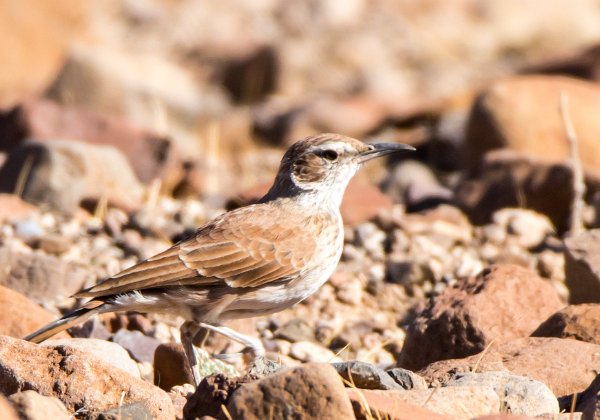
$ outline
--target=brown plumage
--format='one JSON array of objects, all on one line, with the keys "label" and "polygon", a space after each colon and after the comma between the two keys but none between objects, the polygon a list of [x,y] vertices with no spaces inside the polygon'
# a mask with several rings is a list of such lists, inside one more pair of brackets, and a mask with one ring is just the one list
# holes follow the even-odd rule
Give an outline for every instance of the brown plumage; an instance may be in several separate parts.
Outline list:
[{"label": "brown plumage", "polygon": [[343,244],[343,228],[339,207],[347,183],[364,161],[393,152],[413,149],[408,146],[396,144],[367,145],[354,139],[332,134],[325,134],[304,139],[291,146],[284,156],[274,184],[265,197],[258,203],[223,214],[199,229],[194,236],[76,295],[92,299],[80,308],[27,337],[30,341],[39,342],[98,313],[129,310],[133,311],[170,313],[182,316],[187,320],[182,327],[182,340],[197,382],[200,380],[192,340],[203,329],[217,332],[251,347],[259,357],[264,351],[259,341],[217,325],[224,320],[270,314],[294,305],[316,291],[331,275],[340,257]]}]

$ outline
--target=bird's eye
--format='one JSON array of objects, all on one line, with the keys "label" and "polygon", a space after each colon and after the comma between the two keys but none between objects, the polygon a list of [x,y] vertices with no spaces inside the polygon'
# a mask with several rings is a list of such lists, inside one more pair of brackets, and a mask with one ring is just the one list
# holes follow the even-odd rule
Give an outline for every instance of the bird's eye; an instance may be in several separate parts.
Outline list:
[{"label": "bird's eye", "polygon": [[322,157],[330,161],[334,161],[338,158],[338,154],[336,151],[332,150],[326,150],[322,152]]}]

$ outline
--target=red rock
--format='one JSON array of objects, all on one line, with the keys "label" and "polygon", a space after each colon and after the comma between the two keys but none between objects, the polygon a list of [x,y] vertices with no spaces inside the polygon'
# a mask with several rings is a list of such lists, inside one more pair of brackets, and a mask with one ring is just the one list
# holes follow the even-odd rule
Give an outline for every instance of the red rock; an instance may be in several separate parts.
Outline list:
[{"label": "red rock", "polygon": [[[346,389],[349,395],[356,413],[358,410],[357,418],[378,418],[372,413],[373,417],[364,416],[365,407],[361,405],[361,393],[370,407],[373,402],[372,408],[381,413],[384,419],[388,413],[389,418],[412,419],[421,419],[420,415],[427,419],[469,419],[479,415],[498,412],[500,405],[499,397],[491,387],[467,386],[463,387],[452,387],[432,389],[399,391],[395,390],[384,391],[380,390],[372,390]],[[414,417],[407,416],[410,412]]]},{"label": "red rock", "polygon": [[36,0],[26,3],[14,3],[2,2],[3,13],[0,14],[0,49],[3,53],[3,67],[0,73],[0,106],[10,106],[27,97],[41,94],[56,75],[62,63],[68,47],[77,39],[83,38],[87,32],[86,17],[90,3],[73,0]]},{"label": "red rock", "polygon": [[[30,333],[55,320],[56,316],[50,313],[23,295],[4,286],[0,286],[0,312],[2,315],[0,318],[0,336],[5,335],[17,338],[23,337]],[[55,337],[64,338],[70,337],[66,332],[61,332]]]},{"label": "red rock", "polygon": [[183,408],[183,419],[200,418],[207,416],[221,418],[223,411],[223,407],[227,405],[235,391],[243,384],[253,381],[255,379],[248,375],[241,377],[229,377],[222,374],[211,375],[203,379],[201,383],[192,394],[187,397],[187,402]]},{"label": "red rock", "polygon": [[600,345],[600,304],[581,304],[567,306],[551,316],[545,321],[533,332],[531,336],[536,337],[548,337],[569,338],[592,343]]},{"label": "red rock", "polygon": [[533,417],[521,415],[516,415],[503,413],[501,414],[495,414],[476,417],[474,420],[535,420],[540,418],[538,417]]},{"label": "red rock", "polygon": [[569,302],[574,304],[583,303],[600,303],[600,229],[596,229],[584,232],[577,236],[565,239],[565,283],[569,290]]},{"label": "red rock", "polygon": [[0,193],[0,224],[4,224],[8,222],[12,222],[24,219],[40,213],[39,209],[31,204],[24,201],[18,196],[14,194]]},{"label": "red rock", "polygon": [[57,139],[76,140],[98,145],[108,145],[119,149],[128,159],[138,178],[143,182],[149,182],[161,176],[169,162],[171,143],[167,137],[136,126],[122,118],[80,108],[62,106],[57,103],[47,100],[38,99],[25,102],[8,111],[0,114],[0,132],[5,133],[0,149],[9,153],[29,138],[41,142],[51,142]]},{"label": "red rock", "polygon": [[227,405],[227,409],[232,418],[256,419],[271,418],[293,417],[311,419],[337,418],[344,419],[353,417],[353,410],[344,388],[343,382],[335,370],[328,364],[308,363],[298,367],[286,369],[258,381],[244,385],[237,389]]},{"label": "red rock", "polygon": [[192,384],[193,378],[189,364],[181,345],[174,343],[163,343],[158,346],[155,351],[153,364],[154,368],[154,384],[168,392],[174,385],[182,385],[187,383]]},{"label": "red rock", "polygon": [[64,261],[59,258],[39,252],[26,253],[12,250],[7,247],[0,247],[0,267],[4,267],[0,272],[0,284],[23,294],[34,301],[41,303],[54,302],[72,295],[81,289],[85,284],[93,279],[93,274],[78,264]]},{"label": "red rock", "polygon": [[458,282],[455,287],[448,287],[439,295],[432,298],[426,307],[410,325],[407,334],[398,365],[411,370],[421,369],[433,361],[464,357],[479,353],[491,342],[529,336],[541,322],[563,305],[553,287],[534,273],[522,267],[511,265],[498,265],[485,270],[477,277]]},{"label": "red rock", "polygon": [[595,377],[600,361],[600,345],[569,339],[529,337],[509,341],[492,343],[485,352],[461,359],[444,360],[435,362],[418,372],[429,383],[435,386],[443,384],[458,372],[507,370],[515,374],[527,377],[541,382],[548,386],[557,397],[567,396],[585,390]]},{"label": "red rock", "polygon": [[424,420],[449,420],[454,417],[443,415],[409,402],[404,399],[394,398],[395,394],[390,393],[374,392],[370,390],[362,390],[350,388],[347,391],[351,401],[354,411],[357,420],[363,420],[375,418],[387,418],[399,420],[411,420],[415,419]]},{"label": "red rock", "polygon": [[548,162],[567,162],[569,146],[565,136],[565,130],[559,110],[560,95],[564,92],[568,97],[569,112],[578,138],[579,153],[584,169],[588,175],[600,180],[600,146],[597,140],[600,135],[600,120],[596,117],[600,112],[600,88],[595,84],[572,78],[555,76],[516,76],[495,82],[480,94],[473,107],[468,125],[464,148],[466,163],[471,168],[478,166],[487,151],[498,148],[508,148]]},{"label": "red rock", "polygon": [[88,144],[83,142],[66,140],[57,140],[43,143],[33,142],[24,143],[12,152],[0,170],[0,192],[14,192],[18,186],[17,183],[24,168],[29,168],[21,195],[27,201],[42,205],[46,205],[63,212],[74,213],[82,202],[106,200],[108,204],[128,210],[132,210],[140,206],[144,190],[133,172],[127,160],[121,152],[114,147]]},{"label": "red rock", "polygon": [[[479,166],[471,175],[460,182],[455,191],[455,197],[458,205],[466,212],[473,223],[480,224],[489,223],[494,212],[505,207],[531,209],[548,216],[560,233],[568,229],[573,191],[571,169],[563,162],[546,162],[536,157],[511,150],[502,149],[488,152],[482,159]],[[598,183],[593,183],[593,190],[598,189]]]},{"label": "red rock", "polygon": [[29,420],[45,419],[60,420],[68,420],[72,417],[61,401],[54,397],[44,396],[32,390],[27,390],[10,395],[9,399],[20,417]]},{"label": "red rock", "polygon": [[0,395],[0,417],[4,420],[18,420],[19,418],[16,413],[13,407],[12,406],[3,395]]},{"label": "red rock", "polygon": [[162,390],[130,375],[85,352],[64,346],[46,347],[7,337],[0,337],[0,393],[11,394],[27,389],[32,389],[43,395],[54,396],[63,402],[68,410],[72,412],[81,409],[92,412],[102,412],[121,405],[141,403],[149,410],[153,418],[171,420],[174,416],[174,410],[169,396]]}]

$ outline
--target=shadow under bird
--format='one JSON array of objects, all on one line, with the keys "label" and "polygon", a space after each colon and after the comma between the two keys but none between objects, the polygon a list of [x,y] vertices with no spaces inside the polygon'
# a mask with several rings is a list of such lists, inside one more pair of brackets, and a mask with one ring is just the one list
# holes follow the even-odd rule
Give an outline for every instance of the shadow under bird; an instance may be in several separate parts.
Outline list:
[{"label": "shadow under bird", "polygon": [[181,328],[182,343],[197,385],[201,380],[194,340],[210,331],[216,332],[244,345],[257,357],[265,355],[262,343],[256,338],[243,335],[219,324],[228,320],[272,314],[296,304],[314,293],[332,274],[340,258],[343,247],[343,223],[339,209],[347,185],[360,166],[368,160],[393,153],[416,150],[412,146],[392,143],[367,144],[351,138],[335,134],[322,134],[302,139],[291,146],[284,155],[274,183],[268,192],[259,202],[223,214],[198,229],[194,236],[178,243],[161,253],[115,275],[74,296],[91,299],[79,308],[28,336],[26,340],[38,343],[97,314],[118,311],[129,311],[163,313],[181,316],[186,320]]}]

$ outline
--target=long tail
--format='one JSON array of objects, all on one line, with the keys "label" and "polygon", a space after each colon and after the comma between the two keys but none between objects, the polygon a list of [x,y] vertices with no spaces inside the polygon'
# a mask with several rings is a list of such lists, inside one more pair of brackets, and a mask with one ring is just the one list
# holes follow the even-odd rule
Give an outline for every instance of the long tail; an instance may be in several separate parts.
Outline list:
[{"label": "long tail", "polygon": [[83,322],[95,314],[102,312],[103,301],[93,300],[88,302],[82,307],[71,312],[59,319],[43,327],[24,338],[26,340],[35,343],[40,343],[56,334],[73,326]]}]

